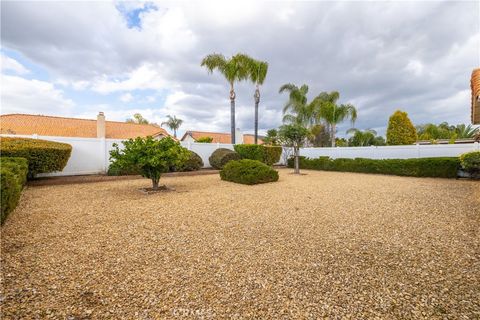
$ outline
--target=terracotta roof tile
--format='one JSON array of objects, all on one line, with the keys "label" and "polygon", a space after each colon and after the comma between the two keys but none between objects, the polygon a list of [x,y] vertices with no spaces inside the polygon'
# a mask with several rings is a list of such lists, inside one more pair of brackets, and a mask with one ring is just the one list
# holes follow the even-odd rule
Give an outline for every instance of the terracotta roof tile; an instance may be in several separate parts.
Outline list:
[{"label": "terracotta roof tile", "polygon": [[[24,114],[8,114],[0,116],[0,133],[5,134],[31,135],[35,134],[47,136],[59,136],[72,137],[97,138],[97,120],[36,115]],[[117,139],[125,139],[138,137],[155,136],[160,135],[169,136],[165,129],[152,125],[146,125],[122,122],[110,121],[105,121],[106,127],[106,138]]]},{"label": "terracotta roof tile", "polygon": [[471,120],[473,124],[480,124],[480,101],[478,100],[480,96],[480,68],[479,68],[472,70],[471,81],[472,100],[471,111]]},{"label": "terracotta roof tile", "polygon": [[[231,142],[231,134],[229,133],[217,133],[213,132],[195,131],[187,131],[184,135],[181,140],[182,140],[188,135],[190,135],[194,140],[198,140],[200,138],[205,137],[209,137],[213,138],[212,143],[217,143],[230,144]],[[244,134],[243,137],[243,143],[246,144],[253,144],[254,142],[254,135],[252,134]],[[259,135],[258,142],[259,144],[263,144],[263,141]]]}]

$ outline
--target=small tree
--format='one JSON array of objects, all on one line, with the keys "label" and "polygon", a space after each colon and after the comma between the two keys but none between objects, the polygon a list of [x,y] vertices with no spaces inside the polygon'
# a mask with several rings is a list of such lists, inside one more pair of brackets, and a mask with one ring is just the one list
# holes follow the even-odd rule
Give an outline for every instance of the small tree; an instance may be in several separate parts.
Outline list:
[{"label": "small tree", "polygon": [[284,125],[280,127],[279,131],[279,135],[281,139],[284,144],[293,148],[294,152],[294,174],[300,174],[299,163],[299,149],[304,143],[306,139],[309,135],[309,131],[304,127],[298,124],[293,124],[289,125]]},{"label": "small tree", "polygon": [[152,190],[158,190],[160,177],[162,173],[168,172],[171,167],[179,166],[188,160],[190,155],[188,150],[180,146],[180,144],[169,137],[158,140],[148,137],[144,138],[139,137],[122,142],[124,147],[121,150],[117,144],[113,145],[114,149],[110,151],[110,160],[113,160],[121,168],[137,168],[141,172],[142,176],[152,180]]},{"label": "small tree", "polygon": [[387,145],[406,145],[415,143],[417,140],[417,132],[414,126],[409,118],[407,113],[397,110],[392,115],[389,119],[389,122],[387,130]]},{"label": "small tree", "polygon": [[133,119],[131,118],[127,119],[126,122],[129,123],[145,124],[149,124],[149,121],[143,117],[140,113],[136,113],[133,115]]},{"label": "small tree", "polygon": [[277,129],[271,129],[267,131],[267,135],[266,136],[263,140],[265,145],[278,145],[278,133]]}]

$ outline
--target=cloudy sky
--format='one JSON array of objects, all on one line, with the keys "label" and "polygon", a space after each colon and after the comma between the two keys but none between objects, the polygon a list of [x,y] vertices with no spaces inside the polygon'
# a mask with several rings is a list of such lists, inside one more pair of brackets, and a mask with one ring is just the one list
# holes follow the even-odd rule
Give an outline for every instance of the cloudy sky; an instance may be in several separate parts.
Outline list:
[{"label": "cloudy sky", "polygon": [[[162,122],[167,114],[175,115],[185,120],[182,130],[229,131],[229,113],[228,84],[219,74],[209,74],[199,64],[204,55],[215,52],[230,55],[241,52],[269,62],[270,67],[262,92],[260,111],[260,128],[262,132],[281,124],[281,110],[287,97],[277,92],[283,83],[309,84],[311,98],[323,91],[340,91],[340,103],[353,103],[359,112],[356,128],[373,128],[383,134],[390,114],[396,109],[406,110],[415,124],[431,122],[469,123],[470,94],[469,81],[472,69],[480,66],[480,2],[253,2],[248,1],[196,2],[25,2],[1,1],[1,113],[25,113],[94,118],[99,111],[104,111],[108,119],[122,121],[138,112],[151,121]],[[237,87],[237,126],[244,131],[253,131],[253,84],[241,82]],[[346,123],[338,129],[341,136],[350,125]]]}]

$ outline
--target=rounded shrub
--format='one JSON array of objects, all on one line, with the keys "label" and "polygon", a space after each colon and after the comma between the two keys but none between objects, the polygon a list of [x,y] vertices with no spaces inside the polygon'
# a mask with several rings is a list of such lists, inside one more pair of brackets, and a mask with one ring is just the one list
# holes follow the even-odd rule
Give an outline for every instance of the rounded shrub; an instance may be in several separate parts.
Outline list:
[{"label": "rounded shrub", "polygon": [[480,151],[475,151],[471,152],[465,153],[460,156],[460,164],[463,169],[468,172],[474,174],[480,174]]},{"label": "rounded shrub", "polygon": [[279,177],[278,172],[271,167],[257,160],[244,159],[242,160],[232,161],[228,162],[220,172],[221,179],[232,182],[250,185],[264,183],[273,182],[278,181]]},{"label": "rounded shrub", "polygon": [[3,224],[8,214],[15,209],[21,194],[22,189],[26,181],[28,169],[28,164],[26,158],[20,158],[0,157],[0,183],[1,191],[0,189],[1,200],[0,223]]},{"label": "rounded shrub", "polygon": [[259,161],[264,162],[265,158],[265,149],[262,145],[252,144],[237,144],[235,145],[234,146],[234,150],[239,154],[242,159],[246,159],[255,160]]},{"label": "rounded shrub", "polygon": [[202,158],[196,153],[192,151],[189,151],[189,158],[182,165],[178,166],[175,171],[194,171],[198,170],[202,168],[204,164]]},{"label": "rounded shrub", "polygon": [[2,156],[13,157],[21,157],[27,159],[28,163],[28,177],[33,178],[36,174],[45,173],[63,170],[66,165],[71,154],[72,148],[69,144],[50,141],[37,139],[21,138],[14,138],[5,137],[1,138],[0,149]]},{"label": "rounded shrub", "polygon": [[264,163],[268,165],[272,165],[279,162],[282,154],[282,147],[280,146],[263,146],[264,148]]},{"label": "rounded shrub", "polygon": [[230,161],[235,160],[239,160],[241,159],[240,155],[236,152],[229,149],[223,148],[219,148],[214,151],[209,158],[209,162],[212,167],[216,169],[221,169]]}]

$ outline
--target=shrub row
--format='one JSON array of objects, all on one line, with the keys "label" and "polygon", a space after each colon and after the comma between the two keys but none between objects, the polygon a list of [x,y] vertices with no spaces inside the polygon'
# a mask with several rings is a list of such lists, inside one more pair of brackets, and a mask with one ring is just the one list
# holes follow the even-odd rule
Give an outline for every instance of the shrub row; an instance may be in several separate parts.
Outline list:
[{"label": "shrub row", "polygon": [[240,155],[242,159],[247,159],[260,161],[268,165],[273,165],[279,161],[282,153],[282,147],[278,146],[270,146],[251,144],[238,144],[234,146],[235,151]]},{"label": "shrub row", "polygon": [[[403,176],[455,178],[459,167],[459,159],[446,157],[432,158],[396,159],[382,159],[382,160],[362,158],[349,159],[345,158],[332,159],[328,157],[322,157],[314,159],[300,157],[300,168],[305,169],[333,171],[359,172],[366,173],[389,174]],[[293,168],[293,158],[288,159],[288,166]]]},{"label": "shrub row", "polygon": [[222,180],[230,181],[232,182],[250,185],[271,182],[277,181],[279,177],[278,172],[271,167],[257,160],[243,159],[244,160],[229,161],[223,168],[220,172],[220,176]]},{"label": "shrub row", "polygon": [[241,159],[240,155],[236,152],[229,149],[223,148],[219,148],[214,151],[209,158],[209,162],[212,167],[216,169],[221,169],[230,161],[235,160],[239,160]]},{"label": "shrub row", "polygon": [[22,190],[27,178],[28,168],[28,163],[25,158],[1,157],[0,160],[0,176],[1,198],[1,202],[0,223],[3,224],[9,213],[15,209],[21,194]]},{"label": "shrub row", "polygon": [[462,169],[470,173],[473,178],[480,178],[480,151],[473,151],[471,152],[465,153],[460,156],[460,162]]},{"label": "shrub row", "polygon": [[33,178],[36,174],[49,172],[60,171],[65,167],[71,154],[72,148],[69,144],[36,139],[22,138],[14,138],[2,137],[0,145],[0,151],[2,156],[11,157],[21,157],[28,160],[28,178]]}]

